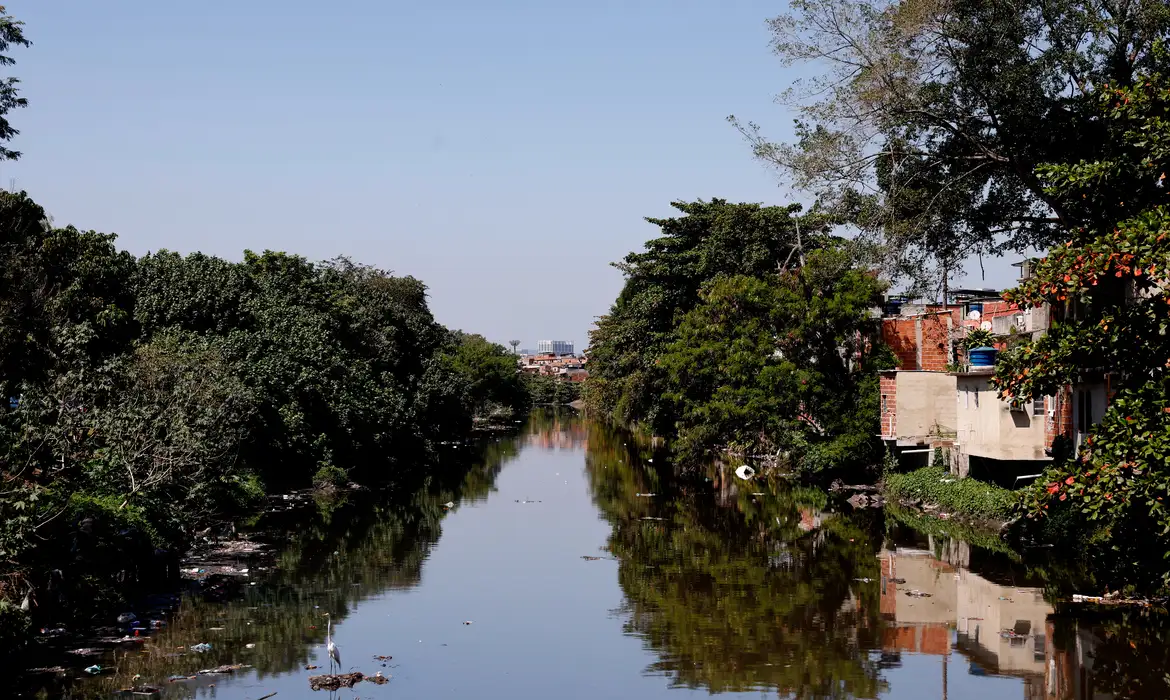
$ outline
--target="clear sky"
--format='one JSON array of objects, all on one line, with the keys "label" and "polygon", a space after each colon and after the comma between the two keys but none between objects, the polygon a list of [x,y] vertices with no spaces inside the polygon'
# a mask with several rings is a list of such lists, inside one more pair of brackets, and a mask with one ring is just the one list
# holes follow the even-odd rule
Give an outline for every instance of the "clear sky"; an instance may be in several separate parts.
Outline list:
[{"label": "clear sky", "polygon": [[[583,347],[594,317],[605,312],[621,285],[621,274],[608,265],[656,234],[641,217],[669,215],[671,201],[718,198],[784,204],[774,176],[758,164],[725,118],[729,113],[758,122],[775,138],[787,135],[792,117],[771,100],[790,80],[769,49],[765,20],[783,10],[783,4],[761,0],[606,0],[578,4],[545,0],[337,0],[210,0],[200,3],[147,0],[7,0],[8,12],[23,20],[34,47],[12,51],[30,108],[11,114],[23,160],[0,165],[0,183],[26,189],[59,223],[119,234],[120,245],[137,254],[164,248],[240,259],[243,249],[290,251],[316,260],[342,255],[425,280],[438,321],[500,341],[564,339]],[[1007,284],[1011,269],[1005,263],[989,268],[988,286]]]}]

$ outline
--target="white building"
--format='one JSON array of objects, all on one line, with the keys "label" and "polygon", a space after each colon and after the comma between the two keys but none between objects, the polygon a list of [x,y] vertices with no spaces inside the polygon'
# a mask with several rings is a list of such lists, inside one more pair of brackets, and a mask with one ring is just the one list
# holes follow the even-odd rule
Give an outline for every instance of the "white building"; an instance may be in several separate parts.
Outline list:
[{"label": "white building", "polygon": [[570,355],[574,353],[574,346],[571,341],[555,340],[539,340],[537,347],[538,354],[552,353],[558,355]]}]

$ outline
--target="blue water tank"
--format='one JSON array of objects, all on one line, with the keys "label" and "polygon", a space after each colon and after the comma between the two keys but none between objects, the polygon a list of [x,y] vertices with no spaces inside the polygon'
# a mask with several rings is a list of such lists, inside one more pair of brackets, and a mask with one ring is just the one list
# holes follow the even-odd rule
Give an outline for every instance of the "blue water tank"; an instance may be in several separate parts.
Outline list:
[{"label": "blue water tank", "polygon": [[972,367],[985,367],[994,366],[996,356],[998,351],[992,347],[979,347],[968,350],[968,356],[969,362]]}]

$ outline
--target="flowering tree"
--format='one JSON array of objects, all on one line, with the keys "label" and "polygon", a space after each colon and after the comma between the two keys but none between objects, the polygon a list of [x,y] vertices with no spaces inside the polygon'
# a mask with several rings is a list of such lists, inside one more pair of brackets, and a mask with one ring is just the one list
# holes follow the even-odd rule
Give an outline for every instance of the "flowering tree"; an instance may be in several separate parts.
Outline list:
[{"label": "flowering tree", "polygon": [[1100,143],[1091,159],[1040,167],[1037,172],[1050,195],[1059,199],[1080,225],[1068,230],[1068,239],[1036,264],[1034,276],[1004,296],[1022,306],[1050,304],[1057,312],[1052,330],[1034,343],[1023,343],[1003,355],[995,379],[1002,398],[1048,395],[1108,367],[1114,392],[1105,416],[1084,441],[1079,454],[1057,460],[1027,500],[1030,518],[1071,524],[1067,531],[1098,545],[1094,550],[1107,554],[1117,583],[1150,581],[1141,572],[1170,557],[1170,545],[1151,546],[1151,537],[1170,534],[1170,416],[1170,191],[1165,179],[1170,168],[1170,77],[1153,70],[1124,85],[1102,85],[1086,119],[1100,130]]}]

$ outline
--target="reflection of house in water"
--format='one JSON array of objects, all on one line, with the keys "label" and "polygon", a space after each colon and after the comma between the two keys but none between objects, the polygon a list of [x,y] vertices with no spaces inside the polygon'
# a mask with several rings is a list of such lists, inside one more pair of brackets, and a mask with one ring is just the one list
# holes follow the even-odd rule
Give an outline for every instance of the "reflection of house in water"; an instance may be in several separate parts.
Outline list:
[{"label": "reflection of house in water", "polygon": [[[1047,690],[1047,700],[1115,700],[1118,696],[1112,693],[1101,692],[1094,689],[1094,653],[1102,641],[1092,627],[1080,625],[1075,619],[1062,620],[1049,619],[1045,629],[1049,638],[1055,638],[1055,627],[1063,622],[1072,627],[1072,634],[1064,636],[1062,645],[1050,645],[1047,653],[1045,673],[1045,683]],[[1154,668],[1153,673],[1160,675],[1162,670]],[[1151,683],[1151,689],[1157,685]]]},{"label": "reflection of house in water", "polygon": [[566,420],[554,420],[547,424],[540,425],[527,436],[527,445],[548,449],[582,449],[587,447],[588,433],[585,421],[570,418]]},{"label": "reflection of house in water", "polygon": [[1038,588],[1021,588],[999,585],[962,567],[969,558],[966,545],[959,544],[949,548],[943,561],[928,551],[901,548],[881,552],[881,613],[888,622],[883,641],[883,652],[911,652],[949,657],[951,649],[951,631],[955,631],[955,649],[966,658],[970,674],[1012,676],[1024,679],[1024,698],[1038,700],[1044,697],[1045,654],[1047,649],[1046,620],[1052,610]]}]

